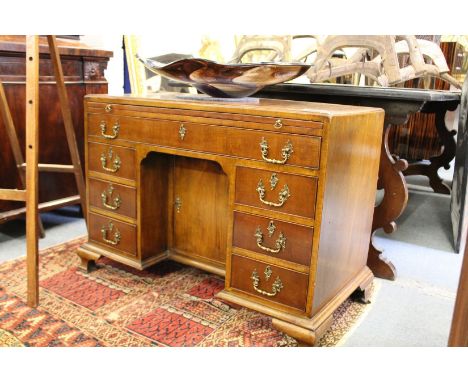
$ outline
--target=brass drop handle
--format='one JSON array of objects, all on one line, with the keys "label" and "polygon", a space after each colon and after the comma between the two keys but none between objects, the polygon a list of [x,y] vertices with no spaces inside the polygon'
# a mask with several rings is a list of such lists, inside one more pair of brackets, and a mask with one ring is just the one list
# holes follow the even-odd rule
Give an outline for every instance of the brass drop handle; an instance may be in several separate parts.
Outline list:
[{"label": "brass drop handle", "polygon": [[285,164],[291,156],[293,152],[293,147],[292,143],[288,140],[285,145],[282,149],[281,151],[281,155],[282,159],[281,160],[268,158],[269,152],[269,147],[268,143],[264,137],[262,137],[260,144],[262,159],[269,163],[278,164]]},{"label": "brass drop handle", "polygon": [[286,201],[291,195],[289,191],[289,188],[286,183],[279,192],[279,201],[277,202],[271,202],[264,199],[266,191],[262,180],[260,179],[257,186],[256,191],[258,192],[260,201],[264,204],[270,206],[276,207],[280,207],[283,206]]},{"label": "brass drop handle", "polygon": [[[283,287],[283,285],[281,280],[278,275],[276,279],[274,282],[273,281],[271,292],[270,292],[263,290],[259,287],[260,283],[260,278],[256,270],[257,269],[254,269],[251,276],[252,281],[254,290],[259,293],[266,296],[272,297],[278,294]],[[267,281],[270,277],[272,272],[270,266],[267,266],[264,273],[266,277],[265,278]]]},{"label": "brass drop handle", "polygon": [[101,134],[104,138],[109,139],[114,139],[118,137],[120,126],[119,122],[115,122],[115,123],[112,128],[112,134],[106,134],[107,126],[106,122],[105,121],[101,121],[100,124]]},{"label": "brass drop handle", "polygon": [[[117,245],[119,244],[121,239],[121,235],[120,231],[116,228],[112,222],[109,222],[107,226],[106,225],[102,226],[101,230],[102,236],[103,241],[109,244],[113,245]],[[108,231],[110,234],[113,230],[113,239],[108,239]]]},{"label": "brass drop handle", "polygon": [[[109,149],[108,153],[102,153],[100,158],[102,166],[102,167],[105,171],[114,173],[118,171],[120,169],[121,165],[121,161],[120,157],[116,154],[114,154],[113,150]],[[107,162],[111,160],[112,166],[113,167],[107,167]]]},{"label": "brass drop handle", "polygon": [[[268,252],[277,254],[278,253],[282,250],[284,251],[286,246],[286,238],[282,232],[280,232],[278,237],[276,241],[275,242],[275,248],[270,248],[263,245],[263,233],[261,230],[260,226],[258,226],[254,235],[256,239],[257,246],[261,249]],[[270,221],[270,226],[274,222]]]},{"label": "brass drop handle", "polygon": [[277,129],[281,129],[283,126],[282,120],[281,119],[277,119],[274,124],[274,127]]},{"label": "brass drop handle", "polygon": [[112,105],[109,104],[105,106],[105,111],[108,113],[112,111]]},{"label": "brass drop handle", "polygon": [[108,204],[108,198],[111,199],[113,195],[114,187],[111,185],[109,185],[108,189],[102,192],[101,194],[101,198],[103,206],[109,209],[113,210],[117,210],[121,205],[122,201],[120,195],[118,195],[112,200],[112,204]]}]

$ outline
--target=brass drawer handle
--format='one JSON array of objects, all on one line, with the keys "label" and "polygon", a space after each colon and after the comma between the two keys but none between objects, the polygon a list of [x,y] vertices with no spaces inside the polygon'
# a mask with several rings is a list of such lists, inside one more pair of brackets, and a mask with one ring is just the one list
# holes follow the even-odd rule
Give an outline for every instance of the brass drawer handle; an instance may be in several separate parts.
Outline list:
[{"label": "brass drawer handle", "polygon": [[[282,232],[280,232],[278,237],[275,243],[275,248],[270,248],[263,245],[263,233],[259,225],[254,235],[256,239],[257,246],[261,249],[268,252],[278,254],[282,249],[284,252],[286,245],[286,238]],[[276,228],[271,220],[268,227],[269,237],[271,237],[274,232]]]},{"label": "brass drawer handle", "polygon": [[105,111],[108,112],[108,113],[112,111],[112,105],[109,104],[105,106]]},{"label": "brass drawer handle", "polygon": [[[281,280],[278,275],[276,279],[273,283],[272,286],[272,291],[270,292],[263,290],[259,288],[260,282],[260,278],[256,270],[255,268],[252,273],[251,278],[253,282],[253,286],[254,290],[263,295],[267,296],[272,297],[278,294],[283,287],[283,285]],[[264,270],[265,278],[267,282],[270,277],[272,272],[270,266],[266,266],[265,271]]]},{"label": "brass drawer handle", "polygon": [[106,122],[105,121],[101,121],[100,124],[101,134],[104,138],[109,139],[113,139],[117,138],[119,133],[120,127],[119,122],[115,122],[114,126],[112,128],[112,134],[106,134],[107,126]]},{"label": "brass drawer handle", "polygon": [[[121,165],[121,161],[120,157],[116,154],[114,154],[113,150],[109,149],[108,153],[102,153],[100,158],[102,166],[102,168],[106,171],[114,173],[118,171],[120,169]],[[112,167],[107,167],[107,163],[108,161],[112,161]]]},{"label": "brass drawer handle", "polygon": [[282,148],[281,153],[282,160],[268,158],[268,152],[269,148],[268,143],[264,137],[262,137],[260,144],[262,159],[269,163],[278,164],[285,164],[291,156],[293,152],[293,147],[292,143],[288,140],[284,147]]},{"label": "brass drawer handle", "polygon": [[291,195],[289,191],[289,188],[286,183],[281,190],[279,192],[279,202],[273,202],[267,201],[263,198],[265,198],[265,187],[262,180],[260,179],[257,186],[256,191],[258,192],[260,201],[264,204],[270,206],[276,207],[280,207],[283,206],[286,201]]},{"label": "brass drawer handle", "polygon": [[[117,228],[116,228],[112,222],[109,222],[107,226],[103,225],[101,229],[102,237],[103,241],[109,244],[114,245],[118,245],[120,242],[121,238],[121,234]],[[108,239],[108,231],[110,234],[113,230],[113,239]]]},{"label": "brass drawer handle", "polygon": [[122,201],[120,195],[118,195],[112,200],[112,204],[108,204],[108,199],[111,199],[113,195],[114,188],[112,184],[110,184],[107,190],[103,191],[101,194],[101,198],[103,206],[109,209],[113,210],[117,210],[121,205]]},{"label": "brass drawer handle", "polygon": [[282,120],[281,119],[277,119],[274,124],[274,127],[278,129],[281,129],[283,126]]}]

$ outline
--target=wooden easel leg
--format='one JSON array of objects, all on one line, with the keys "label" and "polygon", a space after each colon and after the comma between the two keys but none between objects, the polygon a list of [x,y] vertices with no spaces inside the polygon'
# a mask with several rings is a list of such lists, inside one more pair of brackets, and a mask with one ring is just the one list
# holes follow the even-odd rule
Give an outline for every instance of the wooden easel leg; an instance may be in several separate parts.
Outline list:
[{"label": "wooden easel leg", "polygon": [[39,141],[38,126],[39,100],[39,39],[37,35],[35,36],[27,36],[26,49],[26,229],[27,251],[27,302],[30,307],[37,307],[39,299],[38,273],[38,160]]},{"label": "wooden easel leg", "polygon": [[[27,187],[26,186],[26,180],[24,170],[22,167],[24,163],[24,159],[19,142],[13,120],[7,100],[3,85],[0,80],[0,114],[3,119],[7,134],[18,171],[20,180],[23,188]],[[39,233],[41,238],[45,237],[45,232],[39,214],[38,217],[38,221]]]},{"label": "wooden easel leg", "polygon": [[74,173],[77,186],[80,197],[81,206],[85,220],[85,222],[87,217],[86,204],[86,190],[82,167],[80,159],[72,117],[71,113],[69,100],[64,80],[63,70],[61,63],[60,56],[56,41],[55,36],[47,35],[51,59],[53,64],[57,87],[62,113],[67,140],[71,158],[74,169]]}]

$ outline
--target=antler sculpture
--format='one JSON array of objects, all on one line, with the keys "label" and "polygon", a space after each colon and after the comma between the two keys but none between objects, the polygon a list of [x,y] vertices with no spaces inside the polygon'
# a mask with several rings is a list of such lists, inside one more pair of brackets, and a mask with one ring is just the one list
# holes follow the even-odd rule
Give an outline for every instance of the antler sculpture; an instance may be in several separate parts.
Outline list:
[{"label": "antler sculpture", "polygon": [[[311,68],[306,74],[311,82],[321,82],[332,78],[356,73],[360,73],[374,80],[381,86],[389,86],[413,79],[427,76],[438,77],[461,90],[461,85],[456,79],[449,75],[449,70],[444,56],[439,46],[431,41],[418,39],[413,35],[330,35],[324,36],[307,35],[287,36],[288,40],[282,40],[284,50],[290,50],[293,40],[299,38],[310,38],[315,42],[304,50],[292,60],[302,60],[314,54],[315,59]],[[278,36],[271,36],[270,40],[276,43],[267,44],[269,37],[257,36],[244,36],[239,44],[246,47],[238,46],[234,61],[241,62],[243,52],[270,49],[276,51],[275,58],[280,59],[291,56],[290,52],[279,53]],[[337,60],[333,59],[333,54],[338,50],[351,47],[359,48],[349,59]],[[409,56],[408,63],[401,67],[399,57],[403,55]]]}]

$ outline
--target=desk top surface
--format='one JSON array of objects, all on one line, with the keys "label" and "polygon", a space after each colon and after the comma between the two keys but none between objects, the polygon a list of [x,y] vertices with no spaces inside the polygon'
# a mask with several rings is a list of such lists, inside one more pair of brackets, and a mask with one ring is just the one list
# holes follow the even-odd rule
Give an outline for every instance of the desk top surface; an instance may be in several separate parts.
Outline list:
[{"label": "desk top surface", "polygon": [[304,119],[311,115],[320,116],[327,118],[350,115],[373,113],[383,113],[383,109],[372,107],[368,107],[301,101],[278,100],[262,98],[228,99],[213,98],[205,95],[177,93],[156,93],[147,96],[135,95],[114,96],[108,95],[86,95],[85,98],[89,103],[95,102],[150,107],[160,107],[180,109],[190,109],[192,110],[237,113],[256,115],[264,115]]},{"label": "desk top surface", "polygon": [[327,84],[323,83],[313,84],[305,84],[285,83],[281,84],[268,86],[261,90],[262,94],[275,93],[299,93],[311,95],[324,96],[356,97],[369,98],[378,98],[384,100],[400,100],[415,101],[438,102],[442,102],[459,101],[461,97],[461,91],[455,91],[429,90],[408,88],[386,87],[360,86],[341,84]]}]

